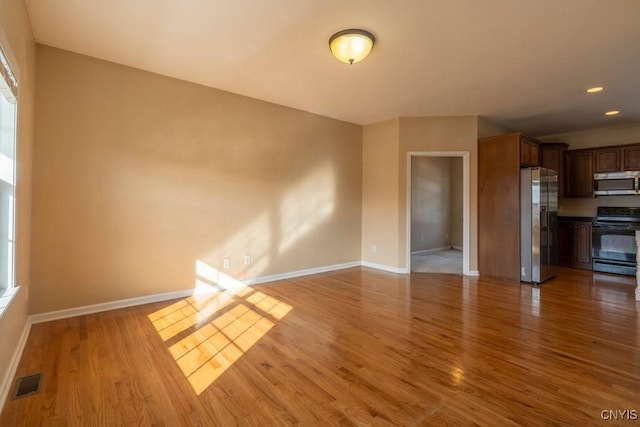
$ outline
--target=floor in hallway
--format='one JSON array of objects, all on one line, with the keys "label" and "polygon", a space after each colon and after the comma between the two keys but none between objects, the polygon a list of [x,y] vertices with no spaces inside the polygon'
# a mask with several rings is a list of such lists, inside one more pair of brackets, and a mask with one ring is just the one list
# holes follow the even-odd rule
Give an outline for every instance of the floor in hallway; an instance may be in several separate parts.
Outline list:
[{"label": "floor in hallway", "polygon": [[463,251],[452,248],[436,252],[420,252],[412,253],[411,258],[411,271],[418,273],[439,273],[462,274],[463,270]]}]

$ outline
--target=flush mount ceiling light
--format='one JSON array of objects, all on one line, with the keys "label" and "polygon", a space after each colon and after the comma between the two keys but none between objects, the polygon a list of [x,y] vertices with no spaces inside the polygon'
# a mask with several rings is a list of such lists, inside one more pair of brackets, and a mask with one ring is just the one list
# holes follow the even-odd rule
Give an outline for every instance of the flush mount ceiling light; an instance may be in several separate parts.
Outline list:
[{"label": "flush mount ceiling light", "polygon": [[618,110],[611,110],[613,111],[608,111],[604,113],[607,116],[611,116],[616,115],[620,113]]},{"label": "flush mount ceiling light", "polygon": [[345,63],[352,64],[360,61],[366,58],[372,49],[375,41],[374,35],[367,31],[359,29],[347,29],[338,32],[331,36],[329,40],[330,50],[337,59]]}]

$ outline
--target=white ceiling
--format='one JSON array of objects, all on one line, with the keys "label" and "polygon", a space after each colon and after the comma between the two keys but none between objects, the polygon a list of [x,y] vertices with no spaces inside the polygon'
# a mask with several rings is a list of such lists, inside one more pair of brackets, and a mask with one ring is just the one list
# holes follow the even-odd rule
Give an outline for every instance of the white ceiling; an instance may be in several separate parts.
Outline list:
[{"label": "white ceiling", "polygon": [[[367,124],[400,116],[483,115],[513,130],[522,130],[535,136],[640,121],[640,0],[185,0],[26,0],[36,42],[358,124]],[[334,32],[355,26],[373,32],[378,39],[370,56],[362,62],[351,66],[337,61],[328,50],[328,39]],[[584,89],[597,85],[605,86],[604,92],[587,96]],[[622,111],[618,117],[605,117],[602,113],[613,108]]]}]

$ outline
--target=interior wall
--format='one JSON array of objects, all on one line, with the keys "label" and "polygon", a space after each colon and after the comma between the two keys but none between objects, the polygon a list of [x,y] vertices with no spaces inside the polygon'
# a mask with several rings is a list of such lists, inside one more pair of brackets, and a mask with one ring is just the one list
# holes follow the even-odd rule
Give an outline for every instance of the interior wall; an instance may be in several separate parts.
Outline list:
[{"label": "interior wall", "polygon": [[[640,124],[636,123],[567,133],[544,136],[538,139],[545,142],[564,142],[569,144],[569,149],[595,148],[604,146],[640,143]],[[619,196],[607,196],[595,198],[564,198],[559,201],[559,216],[572,216],[595,217],[597,213],[597,206],[629,206],[640,207],[640,197],[630,196],[623,197]]]},{"label": "interior wall", "polygon": [[[477,144],[478,132],[478,120],[476,116],[462,116],[458,117],[403,117],[399,119],[400,145],[399,179],[398,186],[399,219],[397,231],[401,248],[406,248],[407,213],[406,209],[407,191],[407,160],[408,152],[418,151],[455,152],[469,152],[470,184],[469,188],[470,230],[469,258],[470,270],[477,271],[478,244],[477,233],[478,228],[477,217],[477,188],[478,154]],[[405,250],[400,251],[399,267],[409,268]]]},{"label": "interior wall", "polygon": [[449,159],[451,164],[450,171],[451,194],[450,201],[450,232],[449,239],[452,246],[459,249],[463,247],[463,159],[460,157],[453,157]]},{"label": "interior wall", "polygon": [[495,123],[485,117],[479,116],[477,118],[477,139],[482,138],[495,136],[507,134],[514,132]]},{"label": "interior wall", "polygon": [[395,268],[399,267],[399,254],[400,250],[398,234],[399,208],[398,192],[399,170],[399,119],[395,119],[365,126],[363,130],[363,142],[362,165],[363,169],[362,218],[362,261]]},{"label": "interior wall", "polygon": [[[37,74],[37,114],[35,152],[32,278],[33,286],[32,313],[38,313],[191,288],[196,280],[214,283],[216,279],[196,273],[196,263],[241,280],[361,260],[362,198],[362,127],[45,46],[37,46],[38,68],[47,71]],[[251,264],[243,265],[244,255],[251,255]],[[230,258],[230,268],[223,268],[223,259]]]},{"label": "interior wall", "polygon": [[431,157],[413,156],[411,162],[411,252],[447,247],[450,241],[452,197],[451,172],[451,158],[445,157]]},{"label": "interior wall", "polygon": [[27,321],[30,278],[31,207],[31,185],[34,112],[35,56],[35,45],[29,20],[23,0],[2,0],[0,4],[0,44],[5,52],[19,81],[19,93],[17,135],[17,169],[15,215],[15,243],[16,247],[15,266],[15,282],[21,289],[0,318],[0,385],[0,392],[12,379],[4,377],[9,373],[10,364]]}]

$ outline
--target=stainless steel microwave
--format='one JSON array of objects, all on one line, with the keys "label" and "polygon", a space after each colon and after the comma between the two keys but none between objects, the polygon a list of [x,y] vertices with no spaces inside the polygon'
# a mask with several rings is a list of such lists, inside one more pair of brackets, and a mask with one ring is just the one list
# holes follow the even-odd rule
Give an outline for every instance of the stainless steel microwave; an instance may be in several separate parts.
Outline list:
[{"label": "stainless steel microwave", "polygon": [[640,195],[640,171],[628,171],[624,172],[594,173],[594,196],[619,195]]}]

